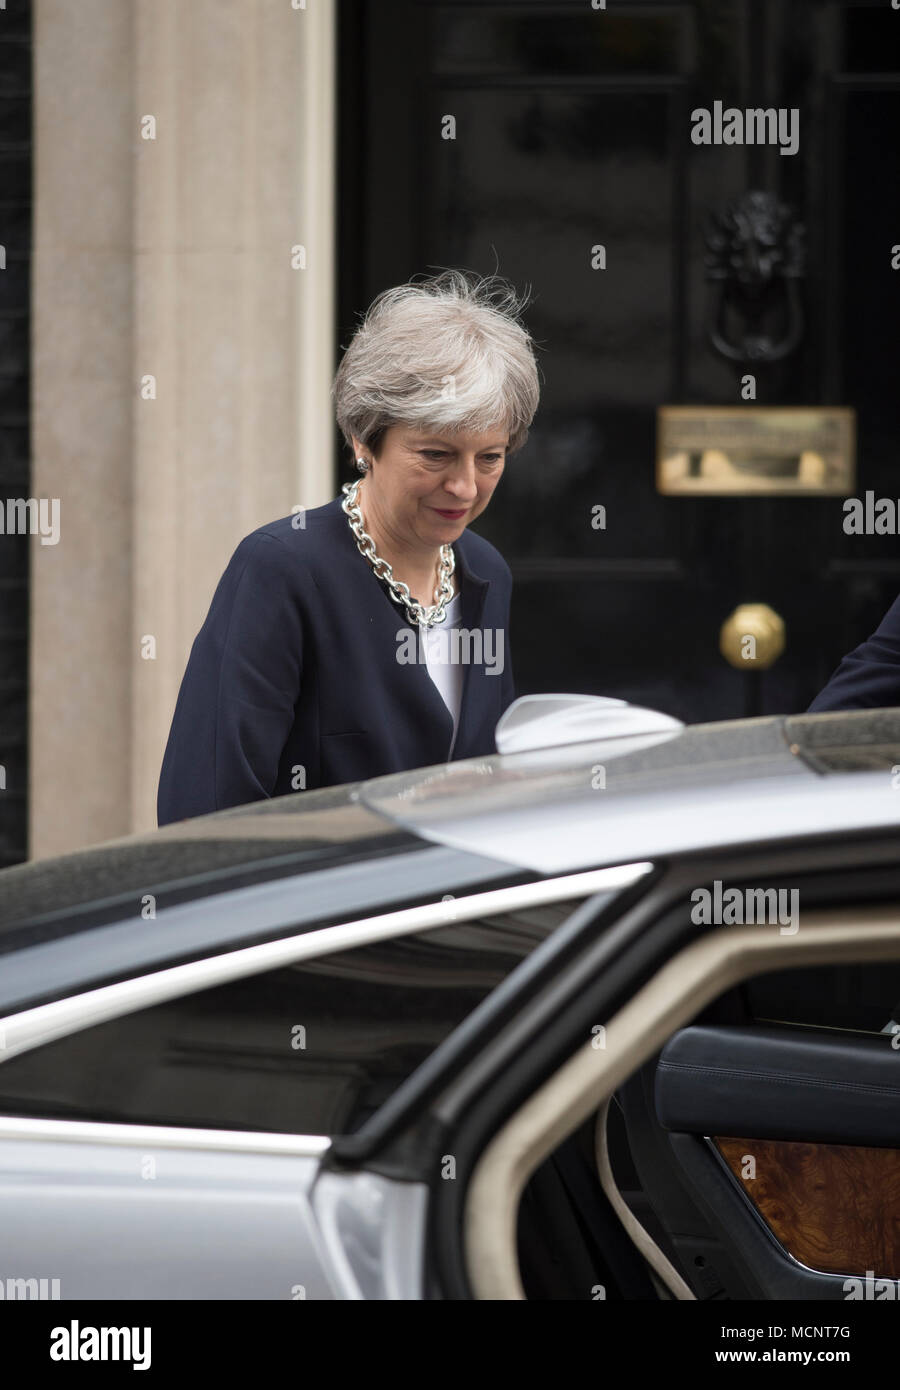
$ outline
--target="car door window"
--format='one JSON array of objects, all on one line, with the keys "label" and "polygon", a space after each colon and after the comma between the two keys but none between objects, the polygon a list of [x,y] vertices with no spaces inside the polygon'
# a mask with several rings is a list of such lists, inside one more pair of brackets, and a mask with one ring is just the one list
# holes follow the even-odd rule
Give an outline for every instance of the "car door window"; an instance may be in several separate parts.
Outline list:
[{"label": "car door window", "polygon": [[306,960],[156,1005],[78,1032],[10,1058],[0,1066],[0,1114],[242,1130],[331,1135],[354,1132],[493,989],[584,900],[578,899],[448,925]]}]

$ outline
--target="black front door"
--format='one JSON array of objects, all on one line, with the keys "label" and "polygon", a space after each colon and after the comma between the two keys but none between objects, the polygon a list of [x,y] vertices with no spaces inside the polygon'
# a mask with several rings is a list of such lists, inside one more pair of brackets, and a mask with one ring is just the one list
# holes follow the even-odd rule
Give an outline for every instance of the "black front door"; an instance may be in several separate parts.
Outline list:
[{"label": "black front door", "polygon": [[[512,642],[518,693],[564,689],[620,696],[694,721],[805,708],[843,652],[867,636],[900,589],[897,535],[847,536],[840,495],[662,495],[655,478],[657,411],[660,406],[842,406],[856,410],[859,470],[846,495],[900,497],[895,441],[894,341],[900,316],[900,270],[892,269],[900,236],[900,188],[894,172],[900,127],[900,15],[887,0],[687,0],[683,3],[484,3],[345,0],[341,10],[341,343],[346,344],[357,313],[386,286],[450,265],[503,275],[533,294],[525,319],[541,347],[542,403],[531,435],[478,527],[507,557],[515,577]],[[738,281],[759,272],[760,245],[751,232],[755,206],[774,264],[769,318],[725,322],[724,337],[758,353],[753,365],[730,358],[710,323],[722,276]],[[785,623],[786,649],[771,670],[734,669],[719,651],[720,628],[738,604],[767,603]],[[771,143],[722,140],[722,109],[774,109],[785,114]],[[698,109],[718,121],[719,143],[699,144]]]}]

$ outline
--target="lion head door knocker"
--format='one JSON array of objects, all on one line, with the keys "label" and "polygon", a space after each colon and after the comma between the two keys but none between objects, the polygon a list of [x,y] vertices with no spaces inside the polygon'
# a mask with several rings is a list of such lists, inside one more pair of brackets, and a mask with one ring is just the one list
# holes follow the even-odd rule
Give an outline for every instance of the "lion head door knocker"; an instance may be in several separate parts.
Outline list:
[{"label": "lion head door knocker", "polygon": [[717,353],[733,363],[771,365],[787,357],[799,345],[805,325],[799,285],[805,270],[805,228],[775,195],[753,190],[730,203],[724,212],[711,215],[706,236],[706,278],[714,284],[708,327],[709,340]]}]

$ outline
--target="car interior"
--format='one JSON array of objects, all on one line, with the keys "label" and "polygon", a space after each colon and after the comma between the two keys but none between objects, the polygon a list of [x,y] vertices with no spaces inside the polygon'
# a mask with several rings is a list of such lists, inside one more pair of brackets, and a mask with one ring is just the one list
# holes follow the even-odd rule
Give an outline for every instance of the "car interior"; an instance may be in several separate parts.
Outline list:
[{"label": "car interior", "polygon": [[[900,910],[872,904],[857,909],[813,912],[788,947],[757,926],[696,941],[645,986],[610,1024],[606,1055],[600,1063],[584,1048],[511,1118],[482,1155],[466,1205],[468,1270],[479,1296],[561,1299],[831,1300],[861,1297],[896,1298],[900,1289],[900,1022]],[[528,1170],[515,1213],[515,1270],[496,1259],[503,1215],[490,1235],[476,1225],[485,1215],[483,1202],[504,1165],[506,1182],[516,1186],[515,1171]],[[665,997],[676,1027],[654,1017],[653,1005]],[[641,1061],[622,1076],[623,1054],[633,1045]],[[709,950],[720,957],[704,972],[699,962]],[[704,996],[716,975],[728,984]],[[606,1083],[596,1073],[606,1063]]]}]

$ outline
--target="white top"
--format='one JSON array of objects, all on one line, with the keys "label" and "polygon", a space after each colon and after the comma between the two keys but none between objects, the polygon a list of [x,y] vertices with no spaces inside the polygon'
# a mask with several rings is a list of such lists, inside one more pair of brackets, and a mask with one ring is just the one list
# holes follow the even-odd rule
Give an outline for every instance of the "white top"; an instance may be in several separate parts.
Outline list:
[{"label": "white top", "polygon": [[460,613],[460,595],[458,591],[446,605],[444,621],[429,629],[419,624],[420,649],[424,654],[427,671],[438,690],[453,719],[453,732],[448,757],[452,755],[456,740],[464,676],[464,665],[458,660],[453,662],[454,646],[451,629],[459,625]]}]

